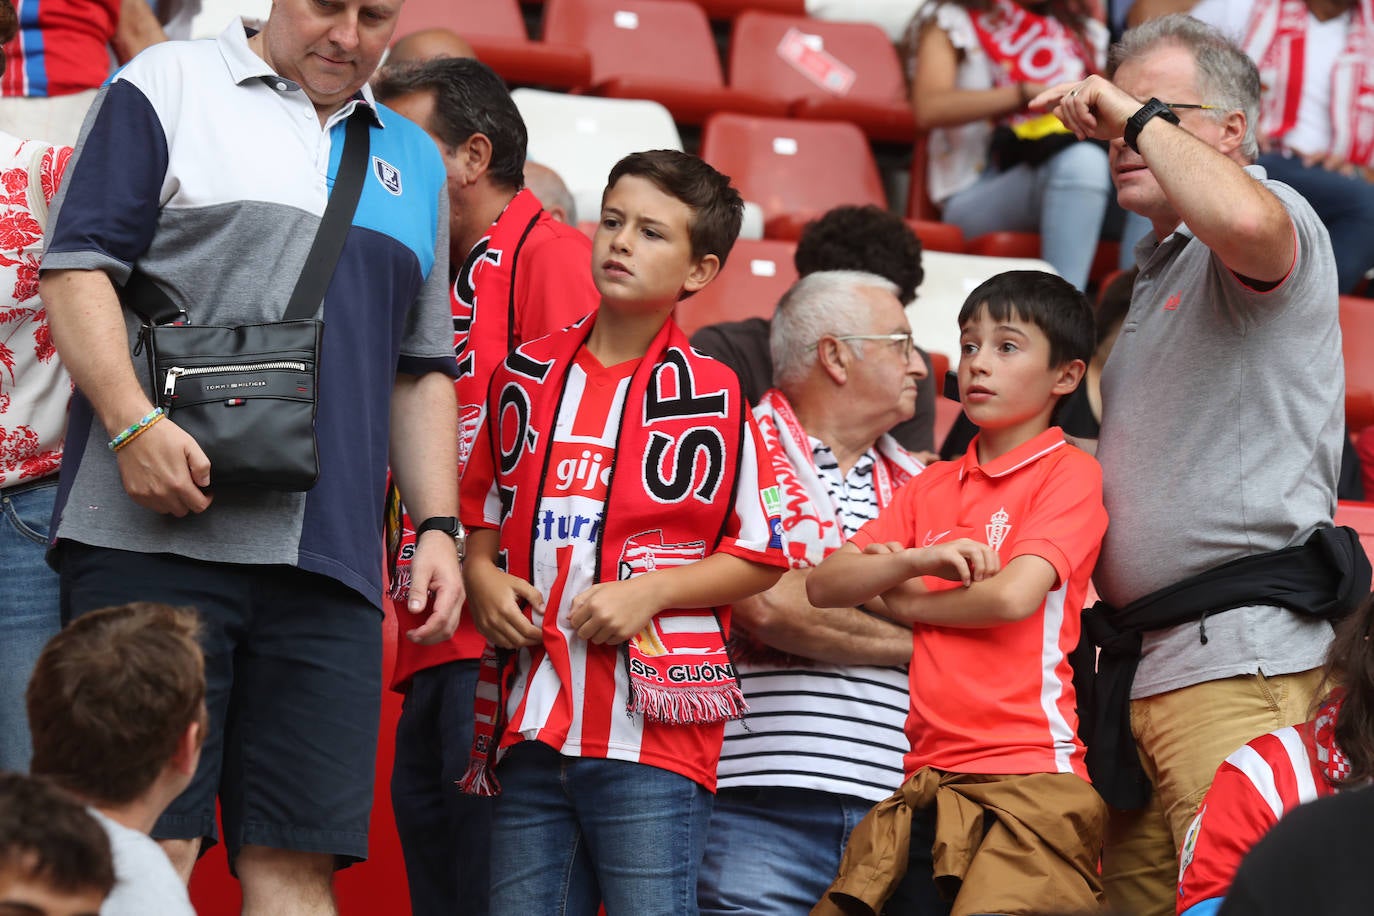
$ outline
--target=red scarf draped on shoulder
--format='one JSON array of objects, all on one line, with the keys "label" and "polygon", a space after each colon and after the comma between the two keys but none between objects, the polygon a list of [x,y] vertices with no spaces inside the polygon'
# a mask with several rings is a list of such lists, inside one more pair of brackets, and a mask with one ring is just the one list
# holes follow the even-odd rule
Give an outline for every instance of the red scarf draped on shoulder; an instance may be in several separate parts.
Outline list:
[{"label": "red scarf draped on shoulder", "polygon": [[[597,546],[595,582],[615,581],[700,560],[714,552],[725,533],[736,498],[735,485],[747,430],[745,404],[736,374],[721,363],[694,353],[677,325],[669,320],[656,336],[631,379],[619,421],[615,453]],[[506,570],[531,582],[538,509],[549,471],[550,442],[568,371],[593,326],[595,314],[568,329],[524,345],[511,353],[494,374],[488,397],[489,436],[477,447],[490,446],[502,506],[501,549]],[[714,609],[664,610],[622,648],[630,680],[629,711],[659,722],[706,723],[742,717],[746,708]],[[479,795],[500,791],[490,770],[504,725],[510,654],[488,646],[479,680],[473,755],[460,787]]]},{"label": "red scarf draped on shoulder", "polygon": [[[1242,45],[1247,54],[1258,64],[1262,85],[1259,132],[1270,140],[1280,141],[1297,123],[1305,61],[1308,8],[1304,0],[1254,0]],[[1304,153],[1329,153],[1358,166],[1374,166],[1374,0],[1359,0],[1352,13],[1345,47],[1337,57],[1331,70],[1331,148],[1327,150],[1300,150]]]},{"label": "red scarf draped on shoulder", "polygon": [[[1055,18],[1039,15],[1009,0],[993,0],[988,9],[968,12],[981,47],[994,65],[994,86],[1028,83],[1051,85],[1063,82],[1080,80],[1096,69],[1097,53],[1087,45],[1085,38]],[[1054,116],[1021,112],[1008,119],[1012,125],[1037,123],[1026,140],[1046,133],[1067,131]],[[1057,129],[1049,126],[1046,118],[1058,125]]]}]

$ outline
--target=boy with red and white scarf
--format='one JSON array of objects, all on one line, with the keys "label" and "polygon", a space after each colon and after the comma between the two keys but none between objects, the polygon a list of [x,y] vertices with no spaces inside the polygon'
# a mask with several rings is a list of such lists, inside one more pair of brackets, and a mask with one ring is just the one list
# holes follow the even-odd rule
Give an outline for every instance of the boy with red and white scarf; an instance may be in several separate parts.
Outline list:
[{"label": "boy with red and white scarf", "polygon": [[759,436],[732,370],[691,350],[671,316],[676,303],[713,280],[739,231],[743,202],[725,177],[694,157],[666,150],[626,156],[611,172],[593,248],[592,273],[601,298],[597,311],[573,327],[517,348],[494,374],[485,421],[462,483],[462,517],[471,532],[466,570],[470,608],[490,644],[478,693],[473,765],[463,784],[469,791],[498,792],[492,840],[492,915],[538,912],[595,913],[603,900],[609,913],[695,913],[696,875],[705,842],[724,721],[742,715],[745,705],[723,644],[729,603],[770,587],[782,573],[778,492],[761,454]]}]

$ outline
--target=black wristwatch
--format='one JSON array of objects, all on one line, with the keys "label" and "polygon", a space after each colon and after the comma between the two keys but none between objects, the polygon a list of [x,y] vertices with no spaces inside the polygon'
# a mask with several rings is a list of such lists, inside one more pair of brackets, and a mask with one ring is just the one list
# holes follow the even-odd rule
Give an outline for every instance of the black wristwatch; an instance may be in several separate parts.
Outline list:
[{"label": "black wristwatch", "polygon": [[416,529],[416,538],[428,531],[435,530],[442,531],[453,537],[457,548],[458,557],[461,562],[465,558],[466,538],[466,531],[459,519],[455,517],[436,516],[425,519]]},{"label": "black wristwatch", "polygon": [[1133,115],[1129,118],[1124,128],[1123,137],[1124,143],[1135,152],[1140,153],[1137,144],[1139,133],[1150,120],[1159,117],[1177,126],[1180,122],[1179,117],[1164,103],[1155,98],[1151,98]]}]

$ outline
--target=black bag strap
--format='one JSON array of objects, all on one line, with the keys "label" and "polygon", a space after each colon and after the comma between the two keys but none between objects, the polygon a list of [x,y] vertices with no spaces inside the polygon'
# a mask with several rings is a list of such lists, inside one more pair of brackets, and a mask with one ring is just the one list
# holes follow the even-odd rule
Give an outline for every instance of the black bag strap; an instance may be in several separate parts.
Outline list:
[{"label": "black bag strap", "polygon": [[319,310],[332,278],[359,200],[365,177],[369,149],[368,134],[371,113],[366,105],[359,101],[348,121],[340,164],[332,191],[304,267],[291,296],[283,320],[295,320],[313,317]]},{"label": "black bag strap", "polygon": [[[303,268],[281,320],[296,320],[313,317],[318,312],[332,278],[358,203],[365,178],[369,148],[368,133],[372,116],[370,108],[360,101],[348,119],[340,163],[335,182]],[[186,319],[185,312],[176,306],[165,291],[135,266],[120,293],[121,301],[150,325],[162,325]]]}]

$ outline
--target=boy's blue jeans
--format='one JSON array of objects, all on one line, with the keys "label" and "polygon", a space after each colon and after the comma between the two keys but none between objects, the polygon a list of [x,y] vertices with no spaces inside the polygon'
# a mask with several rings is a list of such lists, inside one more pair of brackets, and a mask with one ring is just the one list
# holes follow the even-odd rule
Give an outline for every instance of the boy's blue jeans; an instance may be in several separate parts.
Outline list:
[{"label": "boy's blue jeans", "polygon": [[696,916],[696,884],[710,820],[712,796],[706,789],[685,777],[652,766],[619,760],[565,757],[543,743],[527,741],[511,749],[496,770],[503,790],[496,800],[491,847],[491,916],[526,916],[531,913],[594,916],[603,900],[608,916]]},{"label": "boy's blue jeans", "polygon": [[0,492],[0,769],[27,772],[32,751],[25,709],[25,690],[35,662],[46,643],[60,628],[58,575],[45,563],[50,521],[58,485],[55,475],[40,482],[12,487]]}]

